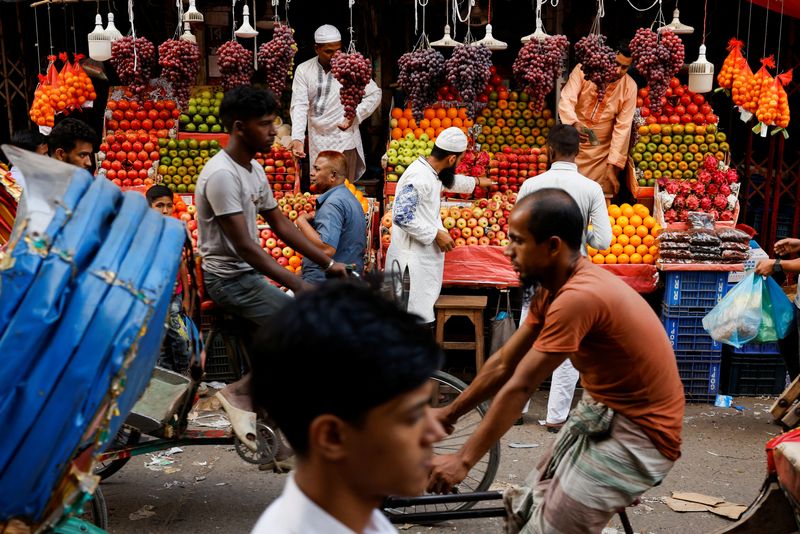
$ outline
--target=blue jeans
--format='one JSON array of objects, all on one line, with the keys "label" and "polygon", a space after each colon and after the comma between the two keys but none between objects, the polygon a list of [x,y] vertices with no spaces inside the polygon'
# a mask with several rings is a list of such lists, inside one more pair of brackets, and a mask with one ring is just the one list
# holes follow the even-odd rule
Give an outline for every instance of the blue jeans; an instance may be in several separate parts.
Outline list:
[{"label": "blue jeans", "polygon": [[206,272],[203,273],[206,292],[213,301],[231,314],[250,320],[260,326],[267,324],[270,318],[292,301],[291,297],[270,283],[265,276],[254,271],[250,271],[232,278],[222,278]]}]

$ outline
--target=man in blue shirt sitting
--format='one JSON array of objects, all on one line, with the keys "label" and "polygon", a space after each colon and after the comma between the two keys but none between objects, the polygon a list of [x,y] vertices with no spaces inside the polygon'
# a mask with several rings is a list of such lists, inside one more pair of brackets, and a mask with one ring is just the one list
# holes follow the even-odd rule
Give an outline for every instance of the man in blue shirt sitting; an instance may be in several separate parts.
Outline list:
[{"label": "man in blue shirt sitting", "polygon": [[[310,169],[311,184],[315,186],[318,194],[315,216],[303,214],[296,220],[297,226],[304,235],[308,239],[327,255],[344,264],[354,264],[358,273],[362,272],[364,264],[364,253],[366,245],[366,219],[361,205],[352,193],[344,186],[348,171],[346,159],[342,153],[334,151],[322,151]],[[325,273],[313,262],[309,262],[304,257],[302,267],[302,279],[310,283],[321,283],[325,281]]]}]

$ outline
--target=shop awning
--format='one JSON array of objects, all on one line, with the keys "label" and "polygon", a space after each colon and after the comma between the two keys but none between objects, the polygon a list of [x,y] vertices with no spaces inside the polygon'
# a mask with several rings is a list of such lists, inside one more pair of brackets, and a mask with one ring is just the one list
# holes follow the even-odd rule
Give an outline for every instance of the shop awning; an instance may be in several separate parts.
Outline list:
[{"label": "shop awning", "polygon": [[800,18],[800,0],[749,0],[754,4],[771,10],[780,13],[783,8],[784,15],[796,18]]}]

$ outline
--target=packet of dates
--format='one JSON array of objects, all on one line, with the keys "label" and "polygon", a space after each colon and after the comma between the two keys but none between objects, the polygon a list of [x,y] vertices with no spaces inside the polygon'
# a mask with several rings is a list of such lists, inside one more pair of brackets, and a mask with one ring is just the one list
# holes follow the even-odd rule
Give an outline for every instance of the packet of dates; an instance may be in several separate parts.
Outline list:
[{"label": "packet of dates", "polygon": [[707,155],[701,168],[697,170],[695,180],[658,179],[656,193],[656,216],[662,226],[669,228],[675,227],[684,228],[685,223],[691,225],[689,214],[695,212],[702,212],[710,215],[717,224],[724,223],[731,226],[735,223],[740,186],[736,170],[719,161],[712,155]]},{"label": "packet of dates", "polygon": [[691,212],[686,215],[691,228],[687,230],[665,230],[659,236],[659,258],[661,263],[670,264],[720,264],[743,263],[748,257],[748,246],[749,236],[745,233],[732,228],[715,229],[715,221],[710,213]]}]

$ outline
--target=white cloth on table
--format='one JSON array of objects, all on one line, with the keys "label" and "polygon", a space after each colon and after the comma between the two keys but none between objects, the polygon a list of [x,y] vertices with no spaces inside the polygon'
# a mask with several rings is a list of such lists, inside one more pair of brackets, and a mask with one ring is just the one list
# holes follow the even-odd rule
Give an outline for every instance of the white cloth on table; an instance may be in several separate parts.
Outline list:
[{"label": "white cloth on table", "polygon": [[[443,186],[436,172],[423,156],[410,164],[398,182],[392,210],[392,239],[386,255],[386,270],[388,275],[397,260],[401,274],[408,268],[410,282],[408,311],[419,316],[425,324],[435,321],[434,306],[440,293],[443,279],[444,254],[435,241],[438,231],[445,231],[440,218],[441,197]],[[474,178],[456,174],[454,185],[446,191],[458,193],[472,193],[476,184]]]},{"label": "white cloth on table", "polygon": [[365,88],[365,97],[356,109],[356,115],[350,128],[342,132],[338,127],[344,120],[344,109],[340,100],[341,85],[330,71],[326,73],[316,57],[298,65],[294,76],[290,112],[292,124],[292,140],[304,141],[308,130],[309,152],[309,161],[312,165],[321,151],[330,150],[341,152],[354,148],[358,154],[358,162],[354,171],[349,171],[356,179],[360,178],[366,169],[363,146],[359,129],[360,123],[367,119],[379,107],[382,92],[372,79]]},{"label": "white cloth on table", "polygon": [[[294,475],[290,474],[280,498],[276,499],[262,514],[250,534],[355,534],[353,530],[347,527],[307,497],[297,485],[294,479]],[[375,509],[363,534],[396,534],[397,531],[380,511]]]},{"label": "white cloth on table", "polygon": [[[596,182],[585,177],[579,173],[575,163],[557,161],[552,163],[551,169],[540,175],[526,180],[519,189],[517,202],[536,191],[547,188],[554,188],[562,190],[569,194],[579,206],[584,222],[584,227],[588,229],[584,232],[581,252],[585,257],[587,253],[586,247],[587,243],[595,249],[604,250],[611,246],[612,234],[608,211],[602,187]],[[587,227],[590,223],[593,227],[590,231]]]}]

